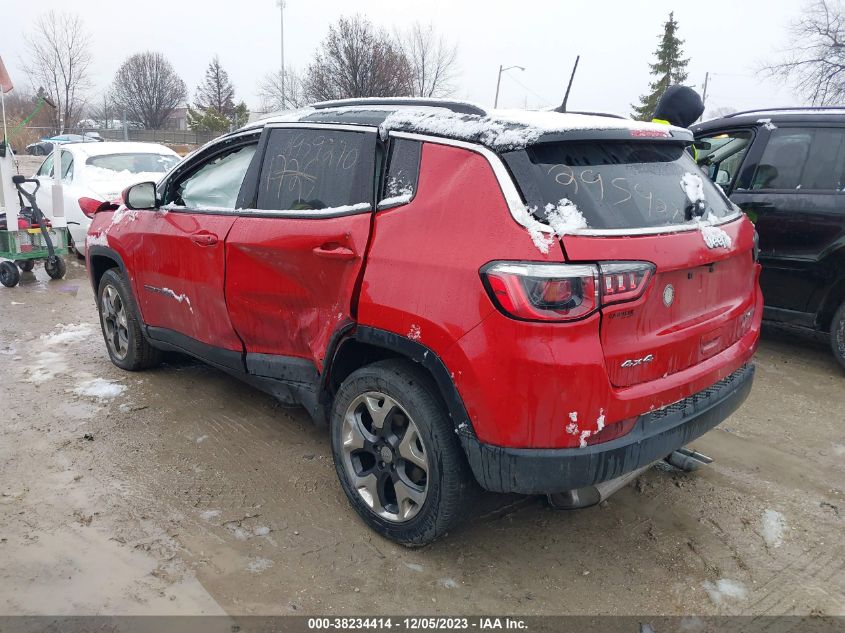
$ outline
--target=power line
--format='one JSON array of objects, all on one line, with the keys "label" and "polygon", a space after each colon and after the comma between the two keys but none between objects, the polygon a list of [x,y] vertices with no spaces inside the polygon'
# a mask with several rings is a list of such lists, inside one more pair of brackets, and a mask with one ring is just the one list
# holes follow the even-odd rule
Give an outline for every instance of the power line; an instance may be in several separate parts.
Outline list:
[{"label": "power line", "polygon": [[509,78],[519,85],[524,89],[542,101],[544,103],[541,105],[550,105],[552,102],[545,97],[539,94],[518,80],[512,75],[507,75]]}]

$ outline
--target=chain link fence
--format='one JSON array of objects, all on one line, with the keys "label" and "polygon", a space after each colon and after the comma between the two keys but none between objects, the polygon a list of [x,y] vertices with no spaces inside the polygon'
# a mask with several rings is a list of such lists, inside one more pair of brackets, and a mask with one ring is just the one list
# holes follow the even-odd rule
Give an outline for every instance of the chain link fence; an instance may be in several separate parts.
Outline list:
[{"label": "chain link fence", "polygon": [[[66,128],[61,134],[91,135],[96,133],[105,140],[151,142],[169,145],[176,145],[197,146],[202,145],[220,135],[209,132],[197,132],[189,130],[164,129],[160,130],[109,128]],[[35,141],[57,135],[55,128],[37,127],[26,127],[25,130],[27,138]]]}]

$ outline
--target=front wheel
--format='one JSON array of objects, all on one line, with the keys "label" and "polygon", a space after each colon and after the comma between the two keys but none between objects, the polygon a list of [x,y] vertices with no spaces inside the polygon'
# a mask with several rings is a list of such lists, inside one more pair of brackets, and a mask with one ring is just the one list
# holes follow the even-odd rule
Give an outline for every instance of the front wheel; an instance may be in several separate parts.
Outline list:
[{"label": "front wheel", "polygon": [[48,257],[44,264],[45,270],[49,277],[55,280],[61,279],[65,276],[67,268],[64,259],[55,255],[54,256]]},{"label": "front wheel", "polygon": [[387,538],[408,546],[421,546],[436,540],[459,522],[467,506],[467,498],[475,486],[450,419],[434,385],[426,374],[409,362],[386,359],[355,371],[343,382],[336,396],[331,419],[333,457],[342,488],[353,507],[369,526]]},{"label": "front wheel", "polygon": [[120,368],[131,371],[136,371],[152,367],[160,362],[160,351],[149,345],[143,334],[130,288],[124,277],[115,269],[109,269],[102,276],[98,290],[98,306],[101,326],[108,353],[112,362]]},{"label": "front wheel", "polygon": [[845,301],[839,307],[835,313],[832,320],[830,330],[830,340],[833,353],[836,359],[845,370]]}]

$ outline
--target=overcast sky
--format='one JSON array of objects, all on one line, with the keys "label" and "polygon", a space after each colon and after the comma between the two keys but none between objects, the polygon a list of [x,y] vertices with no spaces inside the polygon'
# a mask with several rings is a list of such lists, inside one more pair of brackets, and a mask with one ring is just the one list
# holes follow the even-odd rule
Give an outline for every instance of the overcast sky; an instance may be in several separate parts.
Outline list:
[{"label": "overcast sky", "polygon": [[[526,71],[511,70],[502,77],[500,107],[535,107],[559,104],[576,53],[582,56],[570,99],[570,109],[614,111],[629,114],[631,105],[648,88],[648,65],[669,12],[674,11],[690,62],[688,83],[700,89],[707,71],[711,73],[707,102],[708,110],[720,107],[746,108],[801,104],[802,100],[782,81],[759,79],[759,63],[778,55],[786,43],[786,25],[800,13],[800,0],[651,0],[647,2],[627,0],[524,0],[520,2],[496,0],[287,0],[285,11],[285,61],[300,70],[306,66],[332,21],[357,11],[388,29],[405,27],[415,20],[433,23],[440,32],[458,44],[460,73],[454,96],[492,106],[499,64],[524,66]],[[0,31],[0,51],[14,83],[26,84],[21,61],[26,53],[21,35],[30,31],[38,15],[51,9],[79,13],[93,38],[92,97],[101,99],[119,64],[129,54],[147,49],[165,53],[187,84],[191,99],[211,57],[217,53],[236,87],[237,97],[245,99],[251,108],[258,108],[257,85],[263,75],[279,68],[280,44],[279,11],[276,0],[110,0],[46,0],[13,3],[6,0]]]}]

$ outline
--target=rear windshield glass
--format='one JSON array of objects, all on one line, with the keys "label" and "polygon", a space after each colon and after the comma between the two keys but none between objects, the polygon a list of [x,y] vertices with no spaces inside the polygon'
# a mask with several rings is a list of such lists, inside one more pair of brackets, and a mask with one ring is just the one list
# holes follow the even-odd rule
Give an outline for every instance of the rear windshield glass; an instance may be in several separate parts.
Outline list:
[{"label": "rear windshield glass", "polygon": [[127,171],[131,173],[165,173],[180,160],[178,157],[151,153],[125,153],[123,154],[114,154],[91,157],[86,161],[88,165],[102,169],[117,172]]},{"label": "rear windshield glass", "polygon": [[721,218],[733,213],[732,206],[725,196],[703,173],[683,146],[678,144],[616,141],[542,144],[504,155],[515,176],[529,207],[537,209],[536,214],[542,218],[547,205],[557,206],[566,198],[574,203],[591,229],[624,229],[658,227],[682,223],[690,219],[695,206],[690,199],[689,174],[699,177],[703,183],[704,214]]}]

